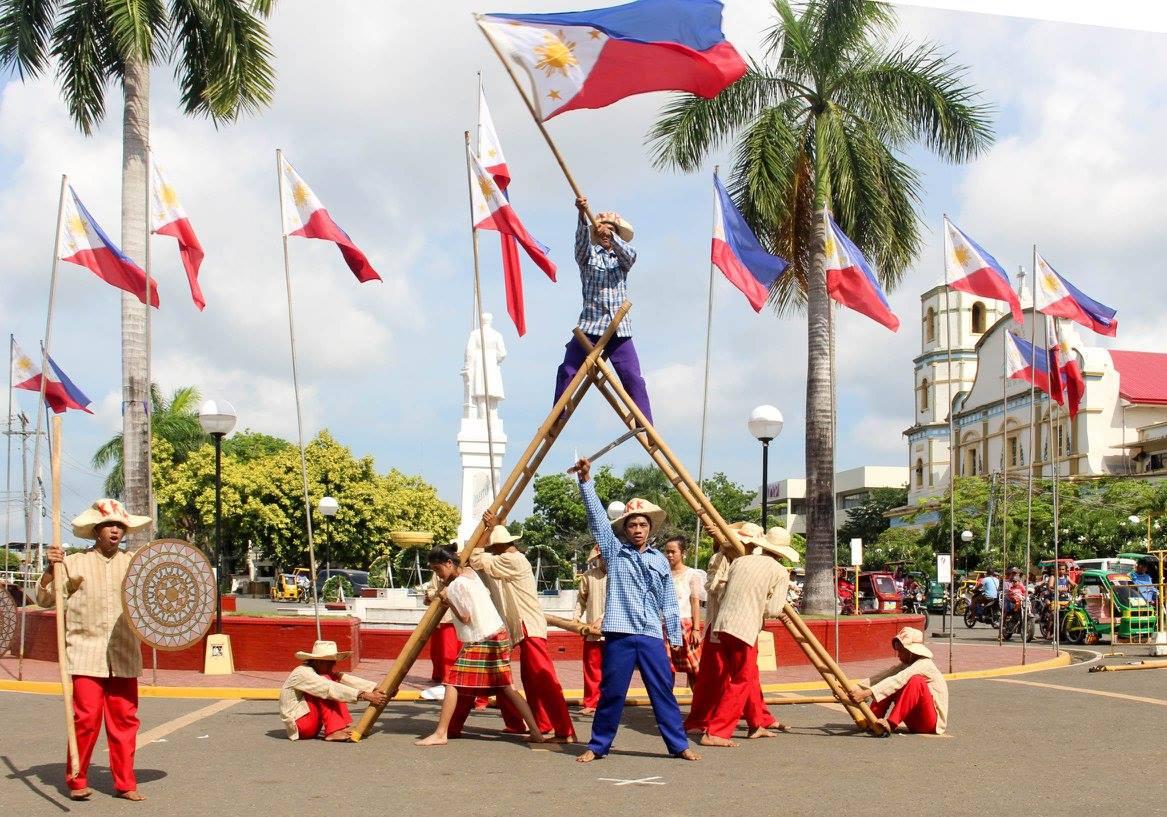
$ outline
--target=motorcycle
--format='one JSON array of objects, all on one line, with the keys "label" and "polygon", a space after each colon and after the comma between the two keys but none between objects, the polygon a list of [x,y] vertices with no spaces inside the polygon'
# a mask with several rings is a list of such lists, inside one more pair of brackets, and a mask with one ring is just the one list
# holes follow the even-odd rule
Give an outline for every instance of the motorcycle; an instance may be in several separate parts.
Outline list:
[{"label": "motorcycle", "polygon": [[906,614],[923,616],[924,621],[920,629],[924,632],[928,632],[929,616],[926,594],[923,589],[917,585],[906,588],[903,592],[902,610]]},{"label": "motorcycle", "polygon": [[978,623],[986,624],[996,629],[1000,629],[1000,605],[998,599],[985,603],[970,602],[964,612],[963,618],[966,627],[971,629]]},{"label": "motorcycle", "polygon": [[1029,600],[1030,596],[1013,604],[1013,608],[1005,617],[1002,626],[1002,638],[1008,642],[1014,635],[1019,634],[1025,629],[1025,641],[1033,641],[1035,626],[1034,616]]}]

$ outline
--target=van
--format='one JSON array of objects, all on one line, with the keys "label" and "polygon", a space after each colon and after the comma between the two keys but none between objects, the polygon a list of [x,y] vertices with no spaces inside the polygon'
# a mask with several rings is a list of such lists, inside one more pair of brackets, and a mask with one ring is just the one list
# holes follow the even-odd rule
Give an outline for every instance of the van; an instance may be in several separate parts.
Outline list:
[{"label": "van", "polygon": [[1136,565],[1136,560],[1125,557],[1109,557],[1105,558],[1077,559],[1077,565],[1082,570],[1095,570],[1099,571],[1129,573],[1133,572]]}]

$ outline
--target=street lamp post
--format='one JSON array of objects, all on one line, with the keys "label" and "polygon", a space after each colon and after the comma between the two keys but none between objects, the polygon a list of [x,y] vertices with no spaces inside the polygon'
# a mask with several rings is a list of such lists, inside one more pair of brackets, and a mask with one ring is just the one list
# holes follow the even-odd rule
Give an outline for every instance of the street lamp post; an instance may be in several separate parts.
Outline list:
[{"label": "street lamp post", "polygon": [[755,408],[751,413],[747,423],[750,434],[762,443],[761,521],[763,529],[768,529],[768,444],[779,435],[783,427],[783,417],[781,413],[776,407],[769,405],[762,405]]},{"label": "street lamp post", "polygon": [[323,496],[318,504],[318,510],[325,518],[326,544],[326,555],[325,553],[326,565],[325,574],[327,579],[331,578],[330,567],[330,562],[332,546],[331,529],[331,518],[336,514],[339,507],[338,501],[334,498],[330,496]]},{"label": "street lamp post", "polygon": [[222,633],[222,578],[224,574],[224,566],[221,524],[221,455],[222,439],[234,428],[237,418],[233,406],[225,401],[206,400],[200,408],[198,418],[203,431],[213,437],[215,446],[215,540],[216,562],[216,634]]}]

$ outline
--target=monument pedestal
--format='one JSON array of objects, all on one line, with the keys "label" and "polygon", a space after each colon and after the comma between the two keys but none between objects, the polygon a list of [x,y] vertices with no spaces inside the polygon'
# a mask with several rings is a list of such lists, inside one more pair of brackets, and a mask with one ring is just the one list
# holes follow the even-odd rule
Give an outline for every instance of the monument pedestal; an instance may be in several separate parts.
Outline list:
[{"label": "monument pedestal", "polygon": [[493,447],[489,444],[485,418],[463,418],[457,439],[462,469],[461,518],[457,535],[459,542],[464,543],[470,537],[481,518],[482,513],[489,508],[493,498],[490,472],[492,465],[490,456],[493,452],[493,466],[496,486],[501,487],[502,475],[502,460],[506,450],[507,439],[501,419],[492,416],[491,425]]}]

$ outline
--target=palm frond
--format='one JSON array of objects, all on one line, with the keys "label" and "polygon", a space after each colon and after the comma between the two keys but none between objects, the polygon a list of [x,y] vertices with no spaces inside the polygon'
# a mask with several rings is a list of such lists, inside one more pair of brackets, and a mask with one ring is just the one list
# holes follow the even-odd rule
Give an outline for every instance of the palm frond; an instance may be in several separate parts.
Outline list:
[{"label": "palm frond", "polygon": [[61,7],[61,16],[53,32],[52,56],[58,60],[58,77],[69,114],[80,130],[86,135],[91,135],[94,127],[103,119],[105,110],[105,90],[111,76],[120,75],[122,64],[111,47],[111,39],[103,4],[89,0],[66,0]]},{"label": "palm frond", "polygon": [[48,62],[50,39],[53,28],[52,23],[56,8],[56,0],[3,0],[0,4],[0,67],[15,67],[21,79],[41,75]]},{"label": "palm frond", "polygon": [[896,17],[890,5],[872,0],[815,0],[809,4],[805,15],[814,31],[813,59],[820,82],[829,86],[842,67],[848,65],[854,57],[870,48],[869,42],[881,39],[892,30]]},{"label": "palm frond", "polygon": [[166,9],[162,0],[106,0],[104,6],[112,47],[118,54],[122,63],[137,59],[153,64],[156,60],[158,43],[164,39],[168,26]]}]

